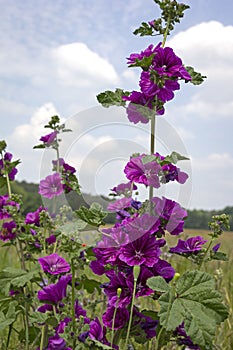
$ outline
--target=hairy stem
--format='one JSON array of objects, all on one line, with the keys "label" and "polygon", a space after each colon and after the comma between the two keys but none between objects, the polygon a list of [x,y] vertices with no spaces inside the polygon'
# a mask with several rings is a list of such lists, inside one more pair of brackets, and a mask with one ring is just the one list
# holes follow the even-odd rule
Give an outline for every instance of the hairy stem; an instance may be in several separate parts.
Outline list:
[{"label": "hairy stem", "polygon": [[[71,261],[72,283],[72,293],[71,298],[72,316],[72,330],[74,335],[75,335],[76,331],[76,326],[75,309],[75,268],[73,258]],[[76,341],[75,336],[73,338],[73,349],[75,349],[76,345]]]},{"label": "hairy stem", "polygon": [[167,24],[165,32],[163,36],[162,47],[166,46],[165,45],[169,30],[170,22],[170,18],[168,18]]},{"label": "hairy stem", "polygon": [[[150,140],[150,153],[152,156],[155,152],[155,137],[156,115],[153,115],[151,119],[151,123]],[[151,200],[153,197],[153,186],[150,186],[149,189],[149,195],[150,211],[151,216],[152,214],[152,207]]]}]

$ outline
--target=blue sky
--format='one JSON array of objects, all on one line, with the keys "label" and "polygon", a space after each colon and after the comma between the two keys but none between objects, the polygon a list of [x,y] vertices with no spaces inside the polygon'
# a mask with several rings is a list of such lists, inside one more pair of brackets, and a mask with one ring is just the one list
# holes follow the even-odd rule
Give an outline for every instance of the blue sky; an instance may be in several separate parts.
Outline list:
[{"label": "blue sky", "polygon": [[[109,187],[116,185],[123,178],[120,171],[134,146],[144,153],[147,145],[148,133],[144,126],[128,127],[123,111],[115,120],[114,112],[108,111],[108,123],[116,126],[117,119],[120,123],[117,128],[106,126],[105,113],[98,105],[95,97],[99,92],[117,87],[128,89],[137,89],[138,70],[127,69],[125,58],[132,52],[137,52],[145,48],[150,43],[158,44],[159,39],[135,37],[132,32],[142,21],[151,20],[159,15],[157,7],[152,0],[111,1],[107,0],[40,0],[34,1],[0,0],[1,15],[0,30],[0,78],[1,90],[0,103],[1,139],[6,139],[9,150],[18,158],[22,158],[18,179],[36,182],[51,171],[47,165],[43,152],[32,150],[33,145],[37,144],[40,136],[46,133],[42,128],[51,115],[58,114],[69,124],[77,128],[71,138],[65,141],[64,153],[72,164],[79,168],[80,182],[83,178],[83,189],[88,192],[108,193]],[[173,144],[190,156],[191,160],[188,165],[180,165],[191,169],[189,184],[182,190],[174,184],[174,188],[166,191],[177,199],[180,192],[186,198],[183,203],[186,207],[210,209],[233,205],[233,185],[232,181],[233,163],[232,137],[233,121],[233,97],[232,92],[233,66],[233,4],[231,0],[189,0],[190,9],[167,42],[182,59],[185,64],[193,66],[207,76],[208,80],[200,88],[185,84],[176,94],[176,98],[167,105],[165,116],[158,123],[158,131],[165,132],[166,127],[176,135]],[[171,135],[158,135],[157,150],[169,151]]]}]

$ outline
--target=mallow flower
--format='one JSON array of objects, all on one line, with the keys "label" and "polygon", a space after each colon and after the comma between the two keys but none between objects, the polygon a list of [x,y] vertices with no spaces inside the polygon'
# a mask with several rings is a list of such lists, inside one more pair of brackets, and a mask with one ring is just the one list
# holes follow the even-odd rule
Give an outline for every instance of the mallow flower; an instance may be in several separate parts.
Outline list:
[{"label": "mallow flower", "polygon": [[40,265],[44,272],[54,275],[65,273],[70,271],[70,266],[66,261],[66,260],[57,254],[55,253],[52,254],[38,259]]},{"label": "mallow flower", "polygon": [[71,275],[64,275],[66,276],[61,276],[57,283],[46,286],[41,290],[38,291],[38,299],[41,301],[50,302],[55,304],[59,303],[62,299],[66,297],[66,292],[68,283],[71,281],[72,277]]},{"label": "mallow flower", "polygon": [[62,181],[61,177],[59,173],[55,173],[51,175],[48,175],[45,179],[40,181],[39,187],[39,191],[38,193],[42,195],[44,197],[51,199],[57,196],[58,196],[64,192],[62,182],[60,181]]},{"label": "mallow flower", "polygon": [[176,247],[172,247],[169,251],[172,253],[181,254],[197,254],[201,249],[202,251],[202,245],[206,243],[208,241],[203,239],[203,237],[199,236],[197,236],[195,237],[191,237],[186,240],[183,240],[179,239],[177,244]]}]

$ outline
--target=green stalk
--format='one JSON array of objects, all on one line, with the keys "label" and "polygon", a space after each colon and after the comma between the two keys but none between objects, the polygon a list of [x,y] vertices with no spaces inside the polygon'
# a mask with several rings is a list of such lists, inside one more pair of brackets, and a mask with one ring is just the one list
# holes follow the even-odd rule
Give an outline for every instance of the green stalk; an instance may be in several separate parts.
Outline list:
[{"label": "green stalk", "polygon": [[206,250],[203,257],[201,262],[199,266],[199,269],[197,270],[201,270],[201,268],[209,251],[213,242],[215,239],[215,237],[212,237]]},{"label": "green stalk", "polygon": [[162,46],[163,48],[165,46],[166,40],[168,35],[170,22],[170,18],[168,18],[166,29],[163,37]]},{"label": "green stalk", "polygon": [[6,350],[8,350],[9,345],[10,341],[11,331],[12,333],[12,326],[13,328],[12,324],[10,325],[9,326],[8,335],[6,345]]},{"label": "green stalk", "polygon": [[7,186],[8,192],[9,197],[11,197],[12,193],[11,191],[11,187],[8,173],[6,170],[6,168],[4,158],[2,151],[1,153],[2,159],[4,172],[6,177]]},{"label": "green stalk", "polygon": [[[155,152],[155,128],[156,124],[155,123],[156,119],[156,115],[153,115],[151,119],[151,124],[150,141],[150,153],[152,156]],[[150,211],[150,215],[152,215],[152,204],[151,200],[153,197],[153,186],[150,186],[149,189],[149,201]]]},{"label": "green stalk", "polygon": [[127,332],[125,344],[125,349],[127,350],[128,345],[129,337],[132,321],[133,314],[133,310],[135,298],[137,284],[137,280],[140,272],[140,266],[135,264],[133,272],[134,274],[134,285],[132,299],[131,305],[130,316]]},{"label": "green stalk", "polygon": [[40,345],[40,350],[43,350],[44,345],[45,341],[46,326],[45,324],[42,328],[42,331]]},{"label": "green stalk", "polygon": [[112,325],[111,340],[111,347],[113,347],[114,337],[114,328],[116,316],[117,311],[118,307],[119,300],[122,290],[123,289],[119,288],[117,290],[117,294],[118,298],[116,302],[116,306],[114,311]]},{"label": "green stalk", "polygon": [[[74,262],[72,258],[71,263],[72,281],[72,293],[71,298],[72,316],[72,326],[73,334],[77,333],[76,332],[76,326],[75,309],[75,271]],[[74,336],[73,341],[73,349],[75,349],[76,345],[76,340]]]}]

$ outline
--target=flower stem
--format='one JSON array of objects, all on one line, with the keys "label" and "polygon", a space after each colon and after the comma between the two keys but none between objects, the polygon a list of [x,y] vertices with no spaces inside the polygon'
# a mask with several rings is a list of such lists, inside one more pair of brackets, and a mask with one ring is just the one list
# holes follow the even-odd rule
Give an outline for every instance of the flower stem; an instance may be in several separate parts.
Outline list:
[{"label": "flower stem", "polygon": [[46,326],[45,324],[42,328],[42,331],[40,345],[40,350],[43,350],[44,345],[45,341]]},{"label": "flower stem", "polygon": [[111,347],[113,347],[114,337],[114,330],[116,315],[118,307],[119,299],[122,291],[121,288],[118,288],[117,290],[117,294],[118,298],[117,299],[115,308],[113,316],[112,326],[111,341]]},{"label": "flower stem", "polygon": [[[156,119],[156,115],[153,115],[151,119],[151,124],[150,141],[150,153],[152,156],[155,152],[155,133]],[[150,186],[149,189],[149,195],[150,211],[151,216],[152,214],[152,207],[151,200],[153,197],[153,186]]]},{"label": "flower stem", "polygon": [[129,336],[132,322],[133,312],[135,296],[136,293],[137,281],[140,271],[140,266],[136,265],[135,267],[134,265],[134,271],[133,269],[134,275],[134,285],[132,298],[130,314],[129,322],[127,332],[125,344],[125,349],[127,350],[128,346]]},{"label": "flower stem", "polygon": [[[71,260],[71,264],[72,282],[72,293],[71,298],[72,316],[72,330],[74,335],[75,335],[76,331],[76,326],[75,309],[75,268],[73,259]],[[75,349],[76,345],[76,340],[74,336],[73,340],[73,349]]]},{"label": "flower stem", "polygon": [[164,34],[162,43],[162,47],[166,46],[165,45],[169,30],[170,21],[170,17],[169,16],[167,23],[166,29]]},{"label": "flower stem", "polygon": [[201,262],[199,266],[199,270],[201,270],[201,268],[209,251],[213,242],[215,238],[213,236],[212,239],[211,239],[207,248],[205,252]]}]

